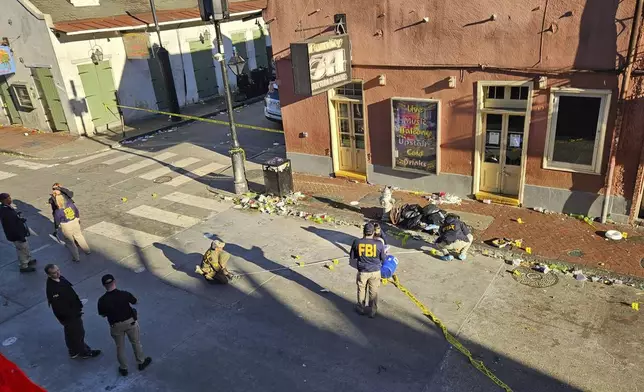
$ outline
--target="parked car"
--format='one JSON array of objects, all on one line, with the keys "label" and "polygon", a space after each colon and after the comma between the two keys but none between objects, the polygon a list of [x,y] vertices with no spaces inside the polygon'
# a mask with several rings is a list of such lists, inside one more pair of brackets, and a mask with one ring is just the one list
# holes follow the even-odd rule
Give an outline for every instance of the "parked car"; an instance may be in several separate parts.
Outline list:
[{"label": "parked car", "polygon": [[265,104],[264,112],[267,119],[281,122],[282,120],[281,109],[279,97],[278,87],[276,83],[271,83],[269,86],[269,90],[264,100],[264,106]]}]

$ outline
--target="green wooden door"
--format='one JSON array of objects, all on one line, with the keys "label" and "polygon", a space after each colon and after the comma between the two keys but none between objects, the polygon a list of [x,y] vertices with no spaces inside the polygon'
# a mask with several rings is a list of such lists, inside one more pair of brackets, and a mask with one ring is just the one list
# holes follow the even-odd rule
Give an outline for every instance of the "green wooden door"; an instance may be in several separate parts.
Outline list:
[{"label": "green wooden door", "polygon": [[2,99],[2,103],[8,114],[10,123],[13,124],[23,124],[19,114],[9,90],[9,86],[6,80],[6,77],[2,76],[0,79],[0,96]]},{"label": "green wooden door", "polygon": [[59,94],[54,81],[52,73],[50,68],[32,68],[32,74],[38,90],[41,102],[47,116],[52,131],[67,131],[69,130],[67,121]]},{"label": "green wooden door", "polygon": [[248,55],[246,45],[246,31],[241,31],[243,32],[239,32],[231,34],[231,40],[233,45],[236,50],[237,54],[246,60],[246,62],[244,66],[243,73],[247,73],[249,69],[248,62]]},{"label": "green wooden door", "polygon": [[253,42],[255,51],[255,55],[257,67],[261,67],[268,68],[268,58],[266,44],[266,37],[263,31],[264,30],[256,29],[253,32]]},{"label": "green wooden door", "polygon": [[85,93],[86,102],[95,127],[101,127],[121,120],[116,105],[116,91],[112,76],[112,70],[109,61],[101,61],[97,65],[91,64],[78,65],[79,74]]},{"label": "green wooden door", "polygon": [[194,72],[199,98],[204,99],[218,94],[218,88],[213,57],[211,42],[207,41],[203,43],[200,41],[191,41],[189,43]]},{"label": "green wooden door", "polygon": [[152,51],[155,49],[151,48],[150,51],[150,57],[148,60],[149,70],[150,68],[151,79],[155,95],[157,106],[159,110],[164,110],[169,108],[168,96],[160,65],[158,60],[155,55],[154,57]]}]

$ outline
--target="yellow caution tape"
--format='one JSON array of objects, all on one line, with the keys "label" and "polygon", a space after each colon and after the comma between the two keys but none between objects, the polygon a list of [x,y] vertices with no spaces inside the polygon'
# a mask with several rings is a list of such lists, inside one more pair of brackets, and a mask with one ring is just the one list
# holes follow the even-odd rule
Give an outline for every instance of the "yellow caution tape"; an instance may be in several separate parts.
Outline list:
[{"label": "yellow caution tape", "polygon": [[[116,105],[117,107],[127,109],[134,110],[143,111],[151,113],[159,114],[171,116],[197,121],[217,124],[230,126],[230,121],[216,120],[212,119],[174,113],[143,108],[127,106],[125,105]],[[236,126],[242,128],[257,130],[276,133],[283,133],[282,130],[263,127],[256,126],[252,125],[235,123]],[[105,108],[108,106],[104,104]]]},{"label": "yellow caution tape", "polygon": [[406,288],[401,284],[397,276],[395,274],[391,280],[391,281],[395,287],[396,287],[403,293],[421,310],[423,314],[433,322],[437,327],[441,329],[444,336],[450,344],[468,358],[471,364],[496,384],[507,392],[512,392],[511,388],[494,375],[484,364],[482,361],[474,359],[470,351],[465,347],[452,335],[441,321],[422,303]]}]

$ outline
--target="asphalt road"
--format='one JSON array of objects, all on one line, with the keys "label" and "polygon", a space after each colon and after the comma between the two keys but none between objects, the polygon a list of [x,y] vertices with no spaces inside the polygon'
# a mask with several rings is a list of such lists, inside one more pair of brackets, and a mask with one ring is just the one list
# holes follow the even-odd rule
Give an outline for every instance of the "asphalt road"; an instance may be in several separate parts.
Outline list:
[{"label": "asphalt road", "polygon": [[[355,271],[343,257],[359,228],[315,225],[303,220],[235,211],[230,203],[216,199],[206,187],[231,188],[226,126],[196,123],[126,145],[120,150],[64,161],[32,161],[1,156],[1,172],[15,175],[0,179],[0,192],[10,192],[38,235],[29,239],[40,267],[49,262],[57,263],[86,303],[84,320],[89,345],[103,350],[103,356],[88,361],[68,359],[62,329],[45,303],[43,271],[30,275],[19,275],[14,248],[2,238],[0,243],[0,350],[48,391],[470,391],[496,391],[501,389],[449,345],[440,332],[407,297],[390,285],[382,286],[379,318],[371,320],[354,313]],[[644,382],[641,314],[621,304],[638,298],[634,289],[586,284],[563,277],[552,287],[536,289],[518,284],[508,273],[502,260],[478,256],[465,262],[443,263],[420,251],[421,244],[410,240],[404,247],[394,239],[394,253],[401,259],[399,274],[404,284],[455,333],[476,358],[484,361],[491,371],[516,391],[637,391]],[[103,292],[99,278],[105,273],[115,274],[119,287],[137,295],[144,350],[155,362],[143,372],[133,371],[126,379],[118,375],[114,348],[106,321],[97,315],[96,302]],[[51,184],[57,180],[74,191],[85,235],[94,252],[74,265],[66,248],[49,239],[53,226],[47,200]],[[213,238],[223,238],[232,257],[230,267],[245,277],[229,287],[211,286],[193,271]],[[283,136],[275,133],[239,129],[239,138],[251,162],[246,166],[251,182],[261,184],[261,161],[284,154]],[[237,122],[277,127],[262,116],[262,103],[239,110]],[[294,267],[294,256],[307,263],[338,257],[342,263],[332,271],[317,263],[307,267]]]}]

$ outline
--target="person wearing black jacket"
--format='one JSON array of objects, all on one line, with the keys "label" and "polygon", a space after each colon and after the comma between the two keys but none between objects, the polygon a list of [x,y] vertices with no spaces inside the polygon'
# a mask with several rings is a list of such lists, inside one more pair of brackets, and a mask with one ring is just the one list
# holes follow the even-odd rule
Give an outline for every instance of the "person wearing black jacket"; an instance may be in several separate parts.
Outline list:
[{"label": "person wearing black jacket", "polygon": [[12,199],[10,195],[3,192],[0,196],[0,220],[7,240],[13,243],[16,249],[20,266],[20,273],[34,272],[35,268],[36,260],[32,258],[27,240],[30,232],[26,224],[26,219],[22,217],[21,212],[12,207]]},{"label": "person wearing black jacket", "polygon": [[64,327],[65,339],[69,354],[71,358],[83,357],[83,359],[97,357],[102,352],[99,350],[93,350],[84,342],[85,332],[82,320],[82,314],[83,305],[74,289],[71,283],[60,274],[60,269],[55,264],[48,264],[45,268],[45,272],[48,276],[46,287],[46,293],[49,306],[51,307],[55,316]]},{"label": "person wearing black jacket", "polygon": [[447,214],[444,221],[439,231],[439,236],[435,242],[437,249],[437,254],[441,260],[450,261],[454,258],[449,252],[453,252],[458,253],[458,258],[464,261],[467,257],[467,253],[472,243],[474,238],[469,228],[461,221],[459,216],[454,214]]},{"label": "person wearing black jacket", "polygon": [[[375,230],[373,223],[366,223],[363,228],[363,238],[354,240],[350,252],[350,260],[356,263],[358,273],[356,278],[357,288],[357,303],[355,308],[358,313],[362,315],[368,314],[370,318],[374,318],[377,314],[378,300],[378,291],[381,281],[381,269],[386,257],[385,253],[384,244],[381,240],[374,238]],[[367,290],[368,292],[368,302],[367,299]]]}]

